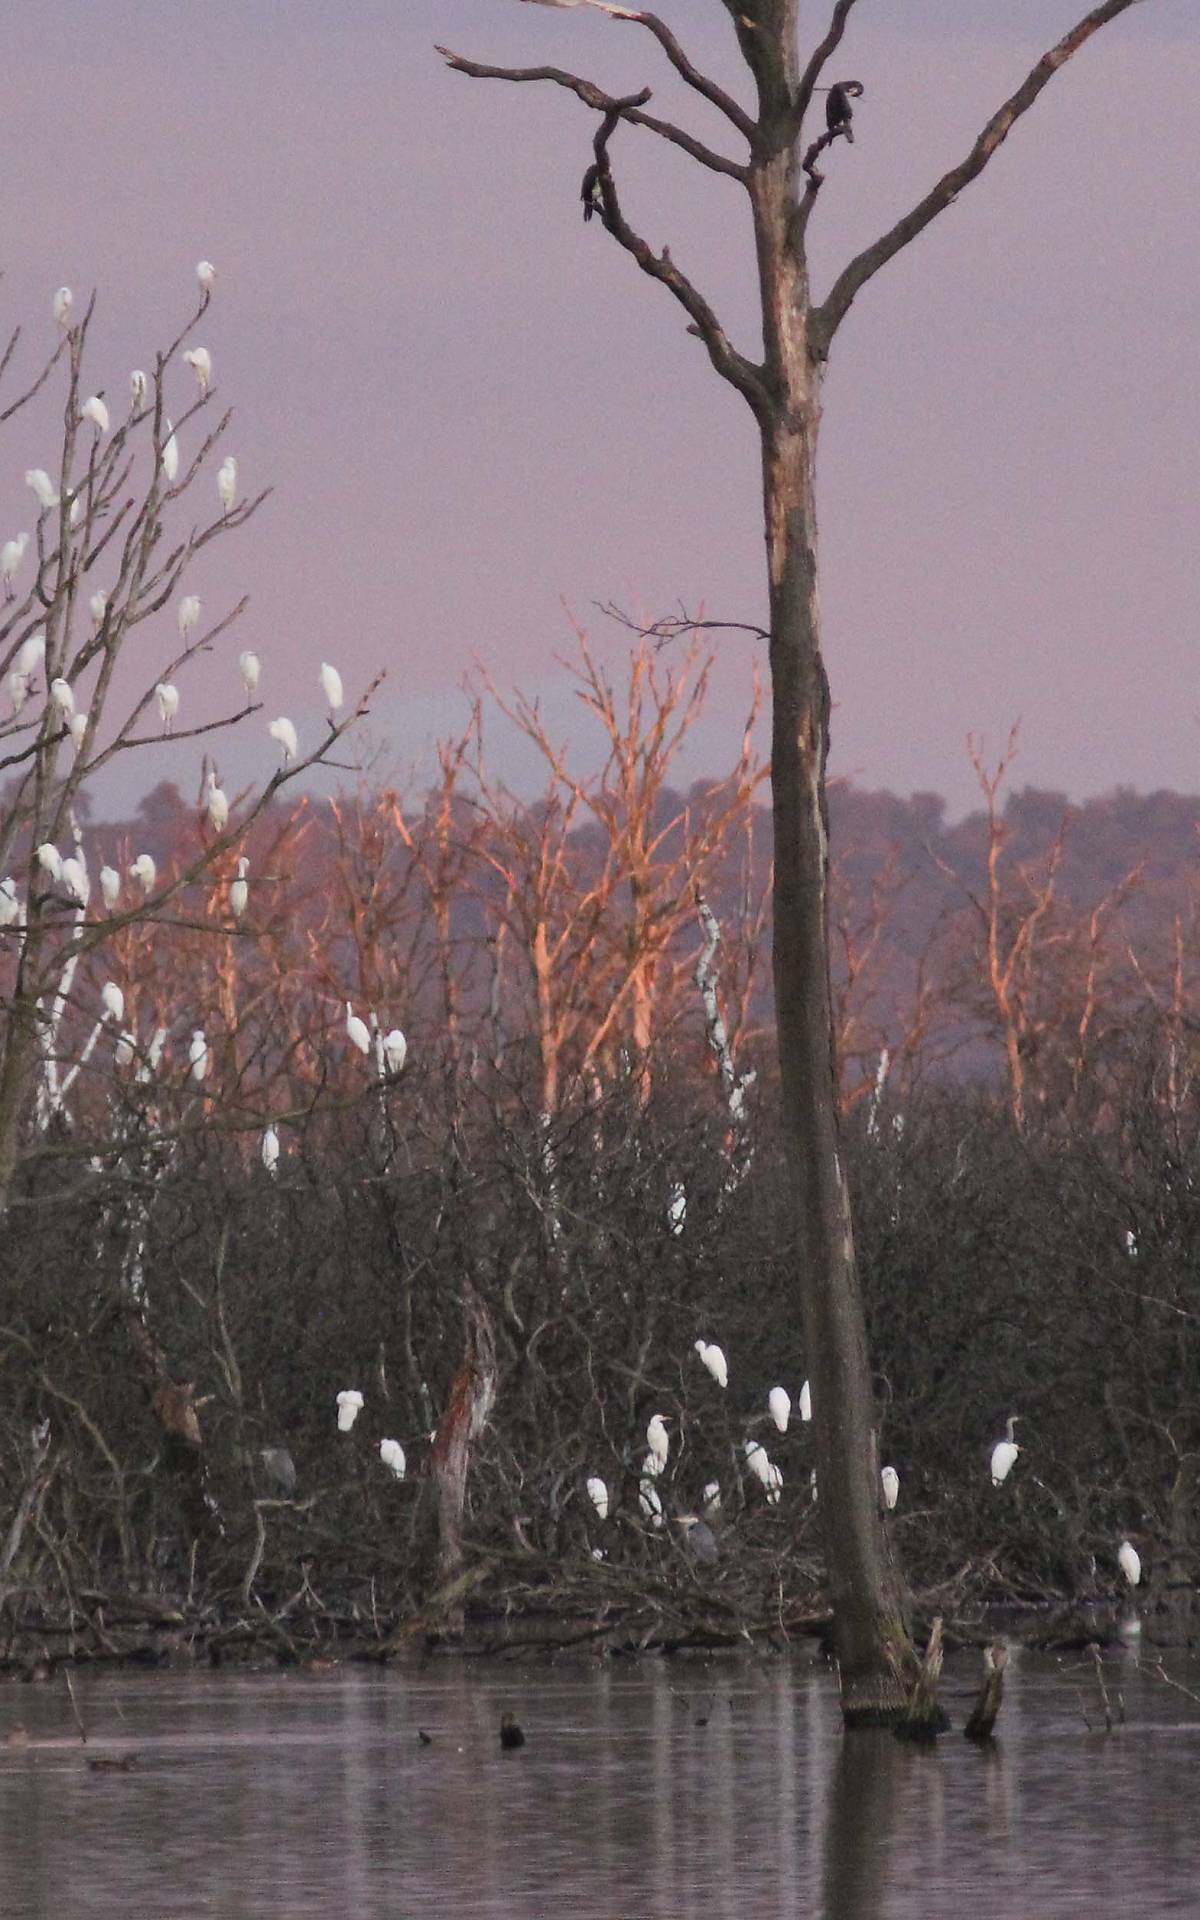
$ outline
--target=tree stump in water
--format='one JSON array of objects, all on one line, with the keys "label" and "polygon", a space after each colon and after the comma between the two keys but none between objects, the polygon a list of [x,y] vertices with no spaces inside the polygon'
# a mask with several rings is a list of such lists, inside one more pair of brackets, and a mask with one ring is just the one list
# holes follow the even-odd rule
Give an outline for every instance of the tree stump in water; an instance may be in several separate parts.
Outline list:
[{"label": "tree stump in water", "polygon": [[943,1665],[943,1621],[939,1615],[933,1622],[928,1643],[904,1716],[894,1727],[896,1738],[913,1742],[931,1742],[948,1729],[951,1722],[937,1699],[937,1687]]},{"label": "tree stump in water", "polygon": [[997,1639],[983,1652],[983,1677],[973,1709],[964,1729],[964,1737],[982,1743],[991,1739],[1002,1701],[1005,1669],[1007,1662],[1007,1649],[1003,1640]]}]

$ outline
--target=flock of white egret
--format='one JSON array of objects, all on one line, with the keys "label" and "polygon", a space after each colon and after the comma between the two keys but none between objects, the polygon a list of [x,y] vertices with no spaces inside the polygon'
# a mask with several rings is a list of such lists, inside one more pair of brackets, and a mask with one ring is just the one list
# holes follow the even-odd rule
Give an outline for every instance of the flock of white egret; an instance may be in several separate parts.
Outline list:
[{"label": "flock of white egret", "polygon": [[[343,1389],[337,1393],[335,1401],[337,1418],[338,1433],[350,1433],[365,1403],[364,1395],[358,1389]],[[402,1444],[394,1438],[383,1437],[379,1443],[379,1457],[384,1467],[398,1480],[404,1480],[407,1469],[406,1457]]]}]

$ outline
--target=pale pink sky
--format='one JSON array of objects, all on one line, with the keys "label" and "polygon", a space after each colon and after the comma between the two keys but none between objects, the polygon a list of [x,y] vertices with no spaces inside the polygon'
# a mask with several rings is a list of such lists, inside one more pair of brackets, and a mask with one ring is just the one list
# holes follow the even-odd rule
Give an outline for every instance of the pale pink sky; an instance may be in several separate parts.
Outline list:
[{"label": "pale pink sky", "polygon": [[[42,0],[7,19],[0,321],[49,342],[52,289],[100,287],[96,380],[117,393],[192,297],[194,260],[211,256],[221,277],[206,330],[245,485],[277,488],[255,528],[204,563],[195,583],[208,604],[251,591],[244,639],[268,659],[271,707],[316,724],[316,663],[335,658],[351,685],[388,666],[374,730],[396,770],[429,768],[428,742],[463,713],[459,682],[473,660],[545,697],[563,732],[579,729],[555,657],[570,646],[564,601],[617,653],[591,603],[612,598],[653,615],[683,602],[734,619],[762,618],[757,460],[749,413],[712,374],[677,310],[577,208],[594,119],[557,90],[483,85],[447,74],[431,50],[436,40],[494,61],[567,64],[622,92],[653,84],[658,108],[723,141],[723,123],[675,86],[648,35],[598,18],[503,0],[206,0]],[[975,728],[997,747],[1022,715],[1021,779],[1086,795],[1118,785],[1198,787],[1196,446],[1200,443],[1198,169],[1200,26],[1194,0],[1146,0],[1078,55],[959,204],[864,292],[837,342],[825,402],[822,527],[827,648],[836,706],[834,766],[869,785],[943,790],[957,811],[973,799],[963,740]],[[865,81],[854,148],[837,148],[812,230],[818,285],[942,172],[1085,0],[860,0],[836,70]],[[698,280],[741,345],[754,349],[753,284],[741,194],[631,129],[613,145],[627,212]],[[719,0],[660,0],[696,58],[745,92]],[[746,644],[726,642],[718,694],[692,772],[729,761],[749,680]],[[0,539],[31,519],[21,471],[46,460],[45,430],[30,417],[8,429],[0,472]],[[228,761],[238,778],[270,760],[257,740]],[[153,766],[193,785],[198,751]]]}]

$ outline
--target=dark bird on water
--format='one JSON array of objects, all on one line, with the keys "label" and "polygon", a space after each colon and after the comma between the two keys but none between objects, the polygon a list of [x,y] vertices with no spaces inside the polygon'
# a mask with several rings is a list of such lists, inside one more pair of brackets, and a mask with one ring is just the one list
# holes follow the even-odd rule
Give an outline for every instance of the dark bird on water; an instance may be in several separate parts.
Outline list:
[{"label": "dark bird on water", "polygon": [[419,1728],[417,1730],[418,1743],[423,1747],[427,1747],[433,1744],[433,1740],[431,1735],[423,1729]]},{"label": "dark bird on water", "polygon": [[87,1761],[87,1768],[93,1772],[114,1772],[127,1773],[135,1770],[137,1763],[137,1753],[130,1752],[121,1755],[103,1756],[88,1756]]},{"label": "dark bird on water", "polygon": [[503,1749],[509,1751],[521,1748],[526,1744],[526,1736],[515,1716],[510,1712],[505,1712],[501,1719],[499,1733],[500,1744]]},{"label": "dark bird on water", "polygon": [[826,109],[827,128],[830,136],[842,135],[852,144],[854,137],[852,127],[853,110],[851,100],[862,97],[865,90],[863,84],[855,80],[834,83],[828,90]]}]

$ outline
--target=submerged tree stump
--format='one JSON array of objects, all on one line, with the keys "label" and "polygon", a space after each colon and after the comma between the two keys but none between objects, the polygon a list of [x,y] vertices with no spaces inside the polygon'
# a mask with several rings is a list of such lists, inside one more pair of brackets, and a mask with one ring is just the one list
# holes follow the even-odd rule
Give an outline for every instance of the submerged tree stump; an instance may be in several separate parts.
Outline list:
[{"label": "submerged tree stump", "polygon": [[1003,1696],[1004,1673],[1007,1662],[1007,1648],[1003,1640],[997,1639],[983,1651],[983,1677],[973,1709],[964,1729],[964,1737],[977,1742],[984,1742],[992,1739]]},{"label": "submerged tree stump", "polygon": [[938,1701],[937,1690],[944,1658],[942,1617],[938,1616],[933,1622],[928,1643],[904,1714],[894,1727],[896,1738],[912,1742],[932,1742],[950,1727],[949,1718]]}]

